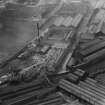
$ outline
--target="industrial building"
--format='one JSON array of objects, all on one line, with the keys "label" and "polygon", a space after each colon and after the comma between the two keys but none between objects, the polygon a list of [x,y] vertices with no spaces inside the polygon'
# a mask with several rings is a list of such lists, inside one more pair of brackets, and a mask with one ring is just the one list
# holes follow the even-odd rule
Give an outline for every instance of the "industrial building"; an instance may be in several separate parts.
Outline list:
[{"label": "industrial building", "polygon": [[105,105],[105,0],[0,0],[0,105]]}]

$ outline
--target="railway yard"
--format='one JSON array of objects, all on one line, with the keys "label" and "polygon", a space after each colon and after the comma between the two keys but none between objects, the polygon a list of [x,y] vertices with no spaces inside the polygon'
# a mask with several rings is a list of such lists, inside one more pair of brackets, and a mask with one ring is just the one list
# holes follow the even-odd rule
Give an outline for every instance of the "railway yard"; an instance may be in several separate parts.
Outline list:
[{"label": "railway yard", "polygon": [[103,0],[38,0],[1,0],[0,3],[0,105],[105,105],[105,1]]}]

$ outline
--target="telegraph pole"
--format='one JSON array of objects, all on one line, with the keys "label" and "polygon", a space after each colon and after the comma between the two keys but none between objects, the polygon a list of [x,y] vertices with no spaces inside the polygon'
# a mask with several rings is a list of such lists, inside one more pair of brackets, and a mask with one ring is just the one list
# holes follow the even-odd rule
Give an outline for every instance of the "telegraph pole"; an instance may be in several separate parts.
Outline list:
[{"label": "telegraph pole", "polygon": [[40,42],[40,34],[39,23],[37,23],[37,43],[39,46]]}]

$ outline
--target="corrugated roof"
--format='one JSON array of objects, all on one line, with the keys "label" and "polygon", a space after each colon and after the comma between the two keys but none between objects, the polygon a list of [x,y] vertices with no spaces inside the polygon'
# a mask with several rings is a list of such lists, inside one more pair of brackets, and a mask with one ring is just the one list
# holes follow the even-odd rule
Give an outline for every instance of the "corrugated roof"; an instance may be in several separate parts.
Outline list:
[{"label": "corrugated roof", "polygon": [[62,26],[60,25],[67,27],[72,26],[77,27],[83,17],[83,15],[81,14],[77,14],[74,19],[70,16],[65,17],[61,16],[56,17],[56,18],[53,24],[56,26]]},{"label": "corrugated roof", "polygon": [[81,21],[83,17],[84,16],[80,14],[80,16],[79,14],[75,23],[74,22],[74,27],[77,27]]},{"label": "corrugated roof", "polygon": [[76,16],[72,22],[72,26],[77,27],[79,23],[83,17],[83,15],[81,14],[80,14],[76,15]]},{"label": "corrugated roof", "polygon": [[56,18],[53,24],[57,26],[62,26],[60,25],[67,27],[69,27],[71,25],[73,18],[70,16],[65,17],[61,16],[60,16]]}]

